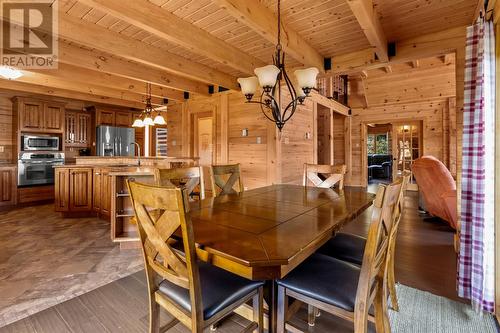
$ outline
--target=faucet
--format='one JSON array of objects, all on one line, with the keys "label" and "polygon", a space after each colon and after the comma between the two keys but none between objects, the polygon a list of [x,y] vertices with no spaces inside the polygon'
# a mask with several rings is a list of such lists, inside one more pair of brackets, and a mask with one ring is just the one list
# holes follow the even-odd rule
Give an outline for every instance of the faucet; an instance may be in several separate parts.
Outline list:
[{"label": "faucet", "polygon": [[138,166],[141,166],[141,151],[140,146],[137,142],[133,142],[131,143],[130,144],[130,145],[134,145],[137,146],[138,152]]}]

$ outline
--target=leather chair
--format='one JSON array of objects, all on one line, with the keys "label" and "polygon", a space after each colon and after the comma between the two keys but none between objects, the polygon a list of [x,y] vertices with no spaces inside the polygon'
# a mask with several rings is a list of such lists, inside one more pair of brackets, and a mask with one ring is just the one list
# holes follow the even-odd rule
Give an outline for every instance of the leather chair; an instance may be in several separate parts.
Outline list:
[{"label": "leather chair", "polygon": [[413,162],[412,169],[414,175],[420,191],[424,199],[425,204],[425,208],[429,213],[442,219],[448,222],[453,229],[457,229],[457,214],[456,191],[456,184],[450,172],[442,162],[433,156],[423,156]]},{"label": "leather chair", "polygon": [[[149,292],[150,320],[149,332],[164,332],[180,322],[194,332],[201,333],[206,328],[216,323],[233,312],[236,308],[253,299],[253,321],[241,331],[246,332],[256,331],[263,332],[263,282],[248,280],[197,260],[192,223],[186,208],[187,191],[179,188],[154,186],[127,181],[135,213],[145,266]],[[178,229],[182,237],[182,252],[173,248],[170,241]],[[160,306],[172,315],[173,319],[160,329]]]},{"label": "leather chair", "polygon": [[278,281],[278,332],[297,331],[293,324],[286,322],[286,318],[291,318],[288,305],[290,298],[309,304],[309,316],[311,317],[313,306],[319,309],[340,317],[354,321],[354,332],[359,333],[367,333],[368,320],[374,321],[378,333],[385,332],[391,332],[387,314],[387,299],[385,291],[386,281],[386,259],[389,251],[390,235],[394,221],[397,203],[403,182],[399,181],[390,185],[380,185],[374,203],[373,213],[361,267],[352,264],[335,258],[317,253],[313,255],[284,278]]},{"label": "leather chair", "polygon": [[[317,251],[319,253],[333,257],[356,265],[361,267],[367,239],[361,236],[348,233],[339,232],[322,247]],[[391,306],[395,311],[399,311],[399,306],[396,293],[394,268],[395,264],[395,244],[404,206],[404,194],[408,183],[410,179],[410,171],[405,171],[401,180],[402,185],[397,204],[397,209],[395,212],[395,222],[391,233],[390,242],[390,250],[388,256],[387,279],[388,287],[388,291],[391,298]]]}]

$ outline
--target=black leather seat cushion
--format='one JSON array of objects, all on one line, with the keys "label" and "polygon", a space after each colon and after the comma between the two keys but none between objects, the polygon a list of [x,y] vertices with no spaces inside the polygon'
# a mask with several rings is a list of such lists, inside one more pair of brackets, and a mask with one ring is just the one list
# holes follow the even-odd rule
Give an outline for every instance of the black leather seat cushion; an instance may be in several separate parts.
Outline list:
[{"label": "black leather seat cushion", "polygon": [[312,298],[341,308],[348,311],[353,312],[360,272],[360,268],[350,263],[331,257],[320,254],[314,254],[298,267],[291,272],[283,279],[278,281],[278,284],[296,292]]},{"label": "black leather seat cushion", "polygon": [[[206,263],[200,262],[199,269],[202,298],[204,319],[207,320],[228,306],[239,300],[258,288],[263,285],[263,282],[257,281],[252,281],[235,275]],[[190,301],[189,290],[180,287],[165,280],[159,284],[159,290],[187,311],[191,311],[191,305]]]},{"label": "black leather seat cushion", "polygon": [[360,266],[362,264],[365,246],[366,244],[366,238],[357,235],[346,233],[338,233],[335,237],[331,238],[327,243],[318,250],[319,253],[330,256],[335,258],[353,263]]}]

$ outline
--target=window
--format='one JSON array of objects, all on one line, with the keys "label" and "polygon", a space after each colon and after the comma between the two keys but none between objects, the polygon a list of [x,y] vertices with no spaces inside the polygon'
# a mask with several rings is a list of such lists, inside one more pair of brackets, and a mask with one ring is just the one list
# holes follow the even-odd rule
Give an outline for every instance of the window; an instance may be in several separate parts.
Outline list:
[{"label": "window", "polygon": [[162,128],[158,127],[156,129],[156,156],[167,156],[167,133],[168,133],[166,128]]},{"label": "window", "polygon": [[367,150],[368,154],[389,154],[388,136],[388,132],[384,134],[368,134],[367,141]]}]

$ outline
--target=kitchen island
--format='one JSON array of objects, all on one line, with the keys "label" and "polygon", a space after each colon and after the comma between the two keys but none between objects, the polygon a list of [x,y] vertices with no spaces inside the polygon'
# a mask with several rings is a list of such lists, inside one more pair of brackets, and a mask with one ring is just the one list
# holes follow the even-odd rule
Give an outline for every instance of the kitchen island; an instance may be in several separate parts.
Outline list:
[{"label": "kitchen island", "polygon": [[87,157],[77,157],[75,164],[55,166],[55,211],[60,212],[65,217],[97,216],[104,220],[110,221],[111,239],[115,242],[120,242],[121,247],[128,247],[135,243],[138,239],[135,227],[131,221],[133,211],[126,185],[127,179],[132,178],[144,183],[153,183],[154,168],[173,168],[198,164],[198,158],[173,158],[141,157],[140,161],[135,157],[103,157],[89,156]]}]

